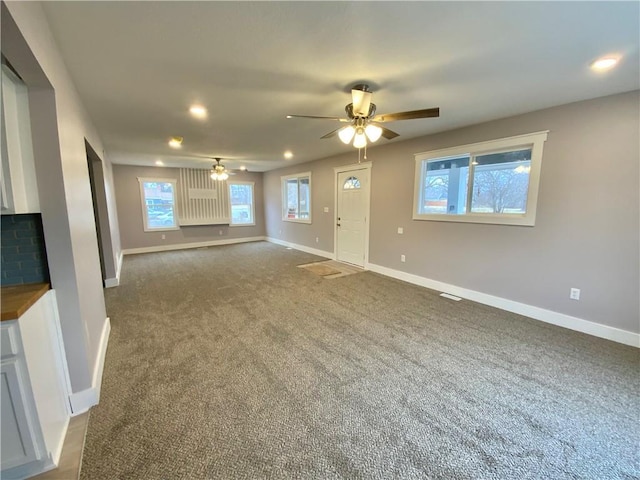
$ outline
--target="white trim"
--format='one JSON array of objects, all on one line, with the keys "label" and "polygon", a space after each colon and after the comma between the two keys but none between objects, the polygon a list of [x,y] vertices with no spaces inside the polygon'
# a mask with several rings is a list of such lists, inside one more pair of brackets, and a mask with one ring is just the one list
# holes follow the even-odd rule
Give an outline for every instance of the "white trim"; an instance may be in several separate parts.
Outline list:
[{"label": "white trim", "polygon": [[[281,215],[282,221],[295,223],[312,224],[312,204],[313,206],[312,197],[313,193],[312,188],[312,175],[311,171],[294,174],[281,176]],[[306,177],[309,181],[309,204],[308,206],[309,218],[288,218],[285,212],[287,203],[287,191],[285,188],[286,181],[294,178],[298,180],[298,189],[300,184],[300,180]],[[300,200],[298,197],[298,210],[300,205]]]},{"label": "white trim", "polygon": [[[62,376],[60,380],[64,386],[65,395],[70,395],[71,391],[71,383],[65,349],[64,342],[60,320],[57,298],[57,294],[55,289],[50,289],[47,295],[50,299],[50,308],[52,309],[55,321],[53,323],[56,338],[55,338],[57,350],[56,355],[56,362],[59,370]],[[72,412],[68,404],[67,412],[70,417]]]},{"label": "white trim", "polygon": [[[233,181],[227,180],[227,188],[229,196],[229,227],[255,226],[255,182],[251,181]],[[233,223],[232,210],[231,187],[232,185],[249,186],[251,187],[251,217],[252,223],[241,223],[235,224]]]},{"label": "white trim", "polygon": [[[412,219],[423,221],[435,221],[507,225],[534,226],[535,224],[539,184],[544,144],[550,131],[543,131],[453,147],[415,154],[414,195]],[[470,162],[477,155],[517,149],[531,146],[531,168],[529,174],[529,181],[526,204],[526,212],[522,214],[484,213],[474,213],[470,211],[460,214],[444,214],[420,213],[423,191],[422,185],[425,174],[425,163],[431,160],[464,155],[470,155]],[[469,164],[469,182],[471,182],[473,164]],[[471,192],[467,191],[467,203],[470,204]]]},{"label": "white trim", "polygon": [[231,239],[216,240],[201,242],[197,242],[155,246],[124,249],[122,251],[123,255],[159,252],[177,250],[197,248],[212,246],[262,241],[267,239],[263,236],[256,236],[254,237],[247,237]]},{"label": "white trim", "polygon": [[118,257],[116,269],[116,274],[114,278],[105,279],[105,288],[110,288],[119,286],[123,259],[123,253],[124,252],[120,251]]},{"label": "white trim", "polygon": [[335,256],[333,252],[330,252],[317,249],[285,241],[271,237],[266,237],[266,241],[283,246],[319,256],[335,260]]},{"label": "white trim", "polygon": [[534,141],[545,141],[549,130],[535,132],[497,139],[462,145],[424,152],[414,154],[415,157],[419,157],[420,160],[431,159],[453,156],[465,153],[472,149],[476,153],[491,152],[497,149],[511,148],[512,146],[520,144],[523,145],[532,143],[533,137],[540,137]]},{"label": "white trim", "polygon": [[99,347],[97,359],[93,372],[92,385],[90,388],[71,394],[69,399],[73,417],[87,411],[93,406],[99,403],[100,394],[104,365],[109,336],[111,328],[110,323],[110,319],[107,317],[104,322]]},{"label": "white trim", "polygon": [[420,286],[447,293],[480,303],[525,316],[544,322],[635,347],[640,347],[640,334],[593,322],[564,314],[495,296],[453,285],[423,277],[374,264],[369,264],[365,267],[374,272]]},{"label": "white trim", "polygon": [[338,178],[340,173],[362,170],[368,170],[368,182],[366,195],[367,197],[367,208],[365,220],[366,226],[364,244],[364,254],[363,265],[357,265],[364,268],[368,263],[369,259],[370,227],[370,215],[372,171],[372,161],[353,164],[344,166],[334,167],[334,210],[335,214],[334,219],[334,258],[337,259],[338,255],[338,246],[337,216],[338,212]]},{"label": "white trim", "polygon": [[90,388],[74,393],[69,396],[70,405],[72,412],[72,417],[83,413],[89,410],[93,406],[98,404],[98,396],[96,391],[92,386]]},{"label": "white trim", "polygon": [[[137,177],[139,184],[143,222],[143,232],[153,232],[179,230],[181,224],[178,219],[177,196],[177,188],[178,182],[177,178],[145,177]],[[146,203],[146,199],[144,189],[144,182],[151,183],[171,183],[173,200],[172,206],[174,222],[174,226],[158,227],[150,227],[148,224],[148,207]]]}]

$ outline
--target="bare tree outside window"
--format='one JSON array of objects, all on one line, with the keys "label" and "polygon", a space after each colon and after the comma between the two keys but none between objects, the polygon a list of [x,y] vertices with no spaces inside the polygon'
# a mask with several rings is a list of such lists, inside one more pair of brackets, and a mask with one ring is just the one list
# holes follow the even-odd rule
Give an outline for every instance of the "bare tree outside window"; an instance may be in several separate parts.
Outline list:
[{"label": "bare tree outside window", "polygon": [[529,175],[531,164],[531,149],[475,157],[476,163],[473,176],[473,187],[471,209],[472,213],[525,213],[529,181]]}]

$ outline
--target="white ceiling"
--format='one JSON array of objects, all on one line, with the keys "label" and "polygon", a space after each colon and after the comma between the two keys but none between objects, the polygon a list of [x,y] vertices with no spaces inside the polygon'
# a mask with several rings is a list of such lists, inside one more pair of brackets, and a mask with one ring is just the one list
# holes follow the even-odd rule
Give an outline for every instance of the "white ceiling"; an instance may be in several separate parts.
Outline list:
[{"label": "white ceiling", "polygon": [[[151,165],[160,158],[168,166],[210,166],[211,162],[193,156],[221,156],[229,167],[263,171],[294,162],[308,161],[352,150],[335,138],[323,140],[319,137],[340,125],[327,120],[285,119],[286,114],[344,116],[344,106],[350,102],[349,88],[363,80],[371,86],[379,114],[440,106],[441,118],[400,121],[386,125],[401,134],[396,141],[580,100],[638,89],[640,80],[639,43],[640,2],[96,2],[42,2],[50,24],[82,100],[102,138],[109,157],[114,163]],[[588,68],[593,59],[612,53],[624,55],[620,66],[605,74],[596,74]],[[190,117],[187,107],[197,101],[210,110],[206,122]],[[166,142],[174,135],[184,136],[183,148],[178,152],[169,148]],[[283,160],[284,150],[294,151],[293,160]]]}]

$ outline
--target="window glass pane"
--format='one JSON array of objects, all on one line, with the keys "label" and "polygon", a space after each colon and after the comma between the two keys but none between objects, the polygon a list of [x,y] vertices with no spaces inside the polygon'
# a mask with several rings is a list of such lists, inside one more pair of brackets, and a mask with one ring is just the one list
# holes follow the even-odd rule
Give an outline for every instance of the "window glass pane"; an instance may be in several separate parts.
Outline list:
[{"label": "window glass pane", "polygon": [[438,159],[427,161],[425,177],[423,183],[423,200],[420,213],[429,214],[464,214],[466,210],[466,204],[470,156],[466,155],[461,157]]},{"label": "window glass pane", "polygon": [[305,172],[297,175],[281,176],[282,188],[282,215],[283,220],[305,223],[311,223],[311,172]]},{"label": "window glass pane", "polygon": [[230,184],[231,224],[238,225],[254,223],[253,214],[253,189],[252,185],[242,184]]},{"label": "window glass pane", "polygon": [[177,225],[174,215],[174,185],[170,182],[163,182],[145,181],[142,182],[146,207],[147,225],[149,229],[159,228],[176,227]]},{"label": "window glass pane", "polygon": [[309,177],[305,177],[299,179],[299,218],[309,218],[310,194],[309,181]]},{"label": "window glass pane", "polygon": [[347,179],[343,185],[343,189],[359,189],[360,187],[360,183],[359,181],[356,177],[352,176]]},{"label": "window glass pane", "polygon": [[473,180],[473,189],[471,203],[471,212],[478,213],[525,214],[531,165],[531,149],[522,150],[500,153],[488,154],[475,157]]},{"label": "window glass pane", "polygon": [[298,179],[289,179],[286,181],[287,197],[287,218],[298,218]]}]

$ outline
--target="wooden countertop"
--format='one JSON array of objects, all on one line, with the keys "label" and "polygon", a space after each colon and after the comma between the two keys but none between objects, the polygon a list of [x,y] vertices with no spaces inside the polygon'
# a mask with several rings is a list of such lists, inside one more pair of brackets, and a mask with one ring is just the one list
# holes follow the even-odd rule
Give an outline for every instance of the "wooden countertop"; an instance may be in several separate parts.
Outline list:
[{"label": "wooden countertop", "polygon": [[12,286],[3,286],[0,290],[1,314],[1,321],[15,320],[22,315],[51,288],[48,283],[34,283],[28,284]]}]

